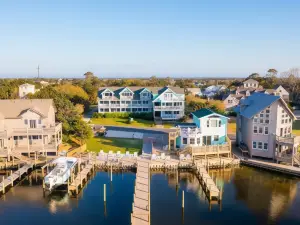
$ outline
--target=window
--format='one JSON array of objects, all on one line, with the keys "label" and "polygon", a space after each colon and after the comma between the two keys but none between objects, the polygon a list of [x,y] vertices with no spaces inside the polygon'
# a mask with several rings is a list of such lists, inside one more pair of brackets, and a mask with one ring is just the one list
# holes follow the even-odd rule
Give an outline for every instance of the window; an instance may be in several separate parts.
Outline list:
[{"label": "window", "polygon": [[166,106],[172,106],[172,103],[166,103]]},{"label": "window", "polygon": [[211,120],[211,126],[213,127],[217,127],[217,120]]},{"label": "window", "polygon": [[281,120],[281,123],[284,124],[284,120]]},{"label": "window", "polygon": [[183,144],[187,144],[187,138],[183,138]]},{"label": "window", "polygon": [[254,126],[253,131],[256,135],[257,133],[257,126]]},{"label": "window", "polygon": [[126,112],[124,111],[127,109],[123,108],[121,110],[122,112]]},{"label": "window", "polygon": [[207,127],[209,127],[209,120],[207,120]]},{"label": "window", "polygon": [[233,100],[228,100],[228,104],[232,104],[233,102]]},{"label": "window", "polygon": [[258,142],[258,149],[262,149],[262,142]]},{"label": "window", "polygon": [[143,108],[143,112],[148,112],[148,108]]},{"label": "window", "polygon": [[261,127],[259,127],[259,134],[262,134],[263,132],[263,128]]},{"label": "window", "polygon": [[288,119],[285,119],[285,123],[288,123]]},{"label": "window", "polygon": [[260,114],[260,118],[264,117],[264,114]]},{"label": "window", "polygon": [[195,139],[194,138],[190,138],[190,144],[195,144]]},{"label": "window", "polygon": [[264,143],[264,150],[268,150],[268,143]]},{"label": "window", "polygon": [[214,141],[219,141],[219,136],[217,135],[214,136]]},{"label": "window", "polygon": [[266,114],[266,118],[269,118],[269,114]]},{"label": "window", "polygon": [[258,148],[257,147],[257,142],[254,141],[252,144],[253,144],[252,147],[254,149]]},{"label": "window", "polygon": [[254,118],[254,123],[257,123],[258,121],[258,119],[256,118]]},{"label": "window", "polygon": [[285,113],[284,109],[282,109],[282,113]]},{"label": "window", "polygon": [[179,111],[174,111],[174,114],[178,115],[179,113]]},{"label": "window", "polygon": [[221,127],[221,123],[222,124],[220,119],[219,122],[219,127]]},{"label": "window", "polygon": [[264,120],[262,119],[260,119],[260,123],[263,124],[264,122]]},{"label": "window", "polygon": [[121,104],[125,104],[125,101],[121,101]]},{"label": "window", "polygon": [[41,120],[38,120],[38,124],[41,124]]},{"label": "window", "polygon": [[143,101],[143,104],[148,104],[148,101]]},{"label": "window", "polygon": [[27,126],[28,123],[28,120],[26,119],[25,118],[24,122]]},{"label": "window", "polygon": [[170,111],[165,111],[165,114],[169,115],[173,113]]},{"label": "window", "polygon": [[200,144],[200,138],[197,138],[197,144]]},{"label": "window", "polygon": [[269,124],[269,120],[267,118],[265,121],[266,124]]},{"label": "window", "polygon": [[265,127],[265,129],[264,134],[267,135],[269,134],[268,129],[268,127]]},{"label": "window", "polygon": [[270,109],[266,109],[266,113],[270,113]]}]

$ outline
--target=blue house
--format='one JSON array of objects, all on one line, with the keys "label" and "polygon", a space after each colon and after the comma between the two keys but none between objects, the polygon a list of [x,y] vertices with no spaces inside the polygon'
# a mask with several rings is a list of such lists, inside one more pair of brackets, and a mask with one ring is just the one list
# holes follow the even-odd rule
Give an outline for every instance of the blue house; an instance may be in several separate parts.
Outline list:
[{"label": "blue house", "polygon": [[193,119],[193,123],[183,123],[176,126],[180,128],[180,135],[177,139],[176,143],[177,147],[181,148],[185,146],[194,146],[217,145],[221,145],[226,143],[228,118],[211,110],[206,108],[201,109],[196,111],[192,113]]}]

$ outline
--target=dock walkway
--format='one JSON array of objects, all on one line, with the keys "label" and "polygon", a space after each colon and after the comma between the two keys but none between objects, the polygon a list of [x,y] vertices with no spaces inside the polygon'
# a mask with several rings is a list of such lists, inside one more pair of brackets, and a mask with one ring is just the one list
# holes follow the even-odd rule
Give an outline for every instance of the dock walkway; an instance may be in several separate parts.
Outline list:
[{"label": "dock walkway", "polygon": [[[89,161],[82,170],[78,171],[78,173],[75,179],[73,181],[73,175],[72,173],[70,177],[71,181],[71,184],[69,184],[69,179],[68,182],[68,193],[76,192],[76,196],[77,194],[78,196],[79,190],[83,188],[84,183],[86,183],[89,175],[90,175],[94,168],[94,165],[92,161]],[[80,164],[79,167],[80,169]]]},{"label": "dock walkway", "polygon": [[139,158],[137,161],[137,169],[135,185],[133,207],[131,217],[131,224],[134,225],[149,225],[150,223],[150,160],[144,159]]},{"label": "dock walkway", "polygon": [[23,175],[28,173],[29,169],[31,169],[33,168],[32,164],[25,164],[25,165],[21,167],[21,168],[14,172],[11,171],[11,175],[6,178],[3,177],[3,179],[1,183],[0,184],[0,193],[5,194],[5,189],[10,186],[13,187],[15,181],[19,179],[20,180],[22,176]]}]

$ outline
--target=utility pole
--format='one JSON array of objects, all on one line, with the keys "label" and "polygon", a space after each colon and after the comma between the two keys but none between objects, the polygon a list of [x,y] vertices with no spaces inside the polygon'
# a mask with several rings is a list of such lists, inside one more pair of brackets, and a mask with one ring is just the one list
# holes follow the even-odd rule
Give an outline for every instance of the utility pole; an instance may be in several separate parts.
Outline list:
[{"label": "utility pole", "polygon": [[39,74],[40,68],[38,64],[37,70],[38,74],[37,78],[39,79]]}]

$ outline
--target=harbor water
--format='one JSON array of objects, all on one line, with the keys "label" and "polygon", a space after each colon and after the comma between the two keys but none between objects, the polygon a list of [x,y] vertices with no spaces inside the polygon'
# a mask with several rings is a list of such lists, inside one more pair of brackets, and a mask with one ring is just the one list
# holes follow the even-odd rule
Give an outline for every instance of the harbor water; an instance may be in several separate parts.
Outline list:
[{"label": "harbor water", "polygon": [[[190,171],[167,171],[151,172],[151,225],[178,225],[182,224],[193,225],[241,224],[245,225],[262,224],[300,224],[300,179],[290,177],[246,167],[209,171],[218,185],[224,190],[222,203],[213,202],[209,203],[204,194],[197,178]],[[51,225],[55,224],[74,225],[88,224],[93,225],[129,225],[132,206],[135,177],[135,172],[125,172],[113,173],[113,181],[110,182],[110,173],[98,171],[86,185],[84,189],[77,198],[69,197],[65,191],[61,190],[56,191],[49,195],[43,195],[42,186],[42,179],[38,171],[33,171],[32,173],[0,199],[0,224],[11,225],[27,224],[32,225]],[[106,205],[104,202],[103,187],[106,183],[107,197]],[[182,207],[182,190],[185,198],[184,209]]]}]

